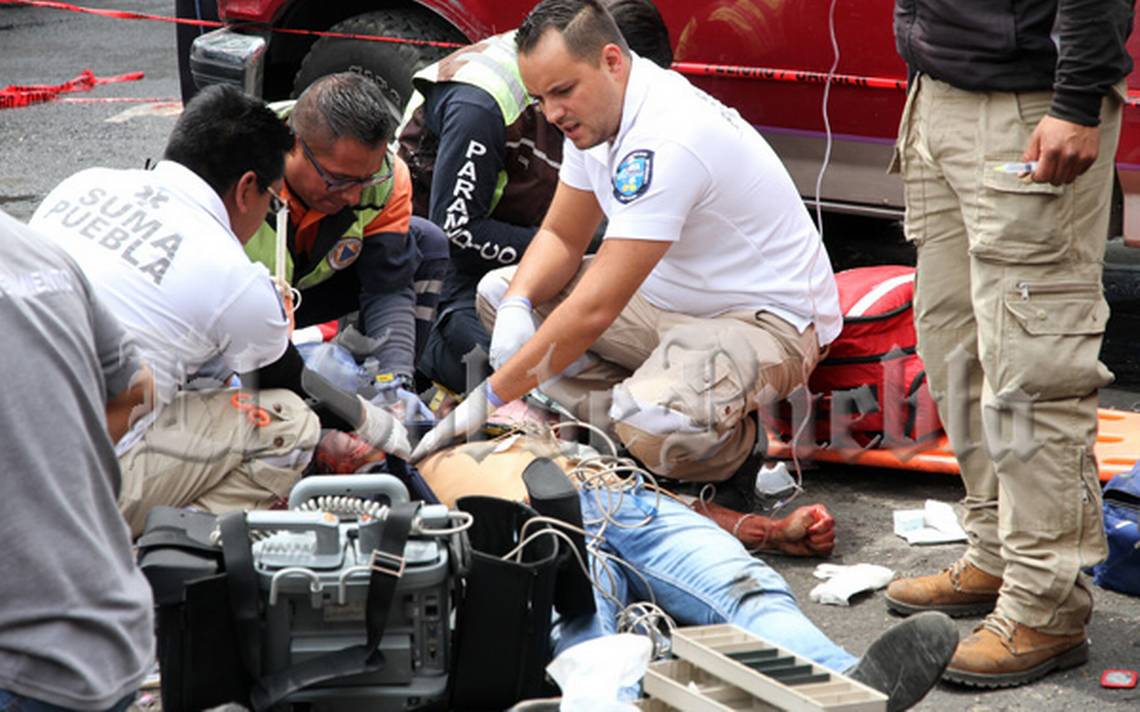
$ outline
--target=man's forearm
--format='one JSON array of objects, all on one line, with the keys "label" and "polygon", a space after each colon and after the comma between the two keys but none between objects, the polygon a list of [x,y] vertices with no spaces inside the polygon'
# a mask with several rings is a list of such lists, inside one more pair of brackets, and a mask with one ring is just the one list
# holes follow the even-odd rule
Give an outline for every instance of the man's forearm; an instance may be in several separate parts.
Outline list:
[{"label": "man's forearm", "polygon": [[519,398],[541,383],[559,373],[589,349],[613,320],[612,311],[592,308],[577,301],[569,300],[554,310],[528,342],[501,368],[491,376],[490,383],[495,394],[505,402]]},{"label": "man's forearm", "polygon": [[[614,322],[672,243],[667,241],[652,241],[616,239],[607,241],[571,293],[550,315],[530,339],[492,376],[491,385],[496,395],[505,401],[519,397],[538,384],[559,373],[589,349]],[[552,296],[571,278],[570,274],[555,288],[552,277],[550,286],[540,284],[535,287]],[[518,280],[517,276],[507,294],[512,294]],[[572,266],[577,266],[581,260],[574,260]]]},{"label": "man's forearm", "polygon": [[538,306],[558,294],[573,278],[581,266],[582,258],[598,225],[604,217],[596,198],[592,192],[571,187],[563,182],[559,182],[543,223],[525,254],[504,297],[523,296],[530,300],[532,306]]},{"label": "man's forearm", "polygon": [[360,301],[361,322],[366,336],[376,340],[376,347],[373,354],[377,359],[382,370],[412,378],[414,373],[415,333],[415,294],[411,287],[387,293],[373,294],[362,294]]},{"label": "man's forearm", "polygon": [[504,297],[515,296],[526,296],[535,307],[554,297],[567,285],[577,272],[581,265],[584,249],[577,246],[568,244],[556,234],[546,229],[540,229],[526,252]]},{"label": "man's forearm", "polygon": [[131,380],[130,384],[125,391],[108,400],[106,407],[107,426],[112,442],[116,443],[130,428],[134,421],[152,410],[155,402],[155,385],[152,372],[145,365]]},{"label": "man's forearm", "polygon": [[1069,122],[1089,127],[1098,126],[1102,98],[1110,93],[1114,84],[1124,78],[1128,57],[1126,45],[1127,31],[1133,3],[1122,0],[1062,0],[1059,4],[1054,32],[1058,46],[1058,60],[1055,74],[1054,95],[1049,115]]}]

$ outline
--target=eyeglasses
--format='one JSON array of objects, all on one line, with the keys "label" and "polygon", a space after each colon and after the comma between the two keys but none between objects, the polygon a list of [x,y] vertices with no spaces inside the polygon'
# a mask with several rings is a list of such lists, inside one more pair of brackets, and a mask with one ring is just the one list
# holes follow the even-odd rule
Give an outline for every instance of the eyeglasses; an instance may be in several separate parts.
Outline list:
[{"label": "eyeglasses", "polygon": [[274,213],[278,213],[287,205],[283,197],[270,187],[266,187],[266,192],[270,194],[269,212]]},{"label": "eyeglasses", "polygon": [[393,174],[392,165],[389,159],[385,157],[384,166],[381,171],[366,178],[337,178],[330,175],[318,162],[305,141],[298,136],[297,139],[301,146],[304,154],[324,183],[328,192],[332,193],[344,191],[358,186],[364,188],[380,184],[390,179]]}]

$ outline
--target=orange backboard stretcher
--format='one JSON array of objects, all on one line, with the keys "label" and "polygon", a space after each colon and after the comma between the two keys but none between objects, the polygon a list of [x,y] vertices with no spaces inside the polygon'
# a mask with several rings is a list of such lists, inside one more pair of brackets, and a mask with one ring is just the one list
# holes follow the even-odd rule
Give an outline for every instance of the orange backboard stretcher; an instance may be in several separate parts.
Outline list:
[{"label": "orange backboard stretcher", "polygon": [[[864,449],[833,449],[829,447],[800,448],[799,456],[801,461],[810,460],[831,463],[954,474],[959,474],[959,466],[944,434],[930,446],[908,450],[872,448]],[[1106,482],[1117,474],[1130,470],[1140,457],[1140,413],[1101,408],[1099,412],[1098,434],[1095,448],[1101,481]],[[791,458],[791,446],[775,437],[770,437],[769,452],[772,457]]]}]

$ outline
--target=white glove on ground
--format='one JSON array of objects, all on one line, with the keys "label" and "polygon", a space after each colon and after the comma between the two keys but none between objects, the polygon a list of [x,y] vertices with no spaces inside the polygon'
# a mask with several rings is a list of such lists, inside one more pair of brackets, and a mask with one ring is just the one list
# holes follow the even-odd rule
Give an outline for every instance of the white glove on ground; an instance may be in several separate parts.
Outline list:
[{"label": "white glove on ground", "polygon": [[533,336],[536,330],[530,301],[526,297],[516,296],[505,299],[498,307],[490,344],[489,359],[492,369],[497,370]]},{"label": "white glove on ground", "polygon": [[817,565],[813,575],[826,581],[814,587],[809,594],[811,600],[822,604],[846,606],[851,605],[849,600],[854,594],[864,591],[872,591],[886,586],[894,576],[894,571],[882,566],[864,563],[852,565],[825,564]]},{"label": "white glove on ground", "polygon": [[405,460],[409,459],[411,449],[408,434],[403,424],[384,409],[358,396],[361,403],[364,415],[364,421],[359,425],[354,434],[379,449],[394,456]]}]

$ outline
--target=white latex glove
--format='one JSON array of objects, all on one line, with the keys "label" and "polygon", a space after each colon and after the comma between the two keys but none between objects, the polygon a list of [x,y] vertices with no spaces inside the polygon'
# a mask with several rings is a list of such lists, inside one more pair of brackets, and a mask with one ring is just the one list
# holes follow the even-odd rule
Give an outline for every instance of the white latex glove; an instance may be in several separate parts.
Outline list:
[{"label": "white latex glove", "polygon": [[377,448],[404,460],[409,459],[411,448],[407,432],[403,424],[384,409],[358,396],[358,400],[361,402],[364,415],[364,420],[355,431],[356,435]]},{"label": "white latex glove", "polygon": [[876,590],[884,587],[894,578],[894,571],[882,566],[864,563],[852,565],[825,564],[817,565],[813,575],[826,581],[814,587],[809,593],[810,599],[821,604],[846,606],[850,605],[850,597],[857,593]]},{"label": "white latex glove", "polygon": [[536,330],[530,301],[526,297],[514,296],[504,300],[498,307],[490,344],[489,359],[492,369],[497,370],[533,336]]},{"label": "white latex glove", "polygon": [[434,422],[435,418],[432,412],[414,392],[400,388],[395,391],[396,402],[389,405],[388,410],[399,416],[402,415],[402,421],[409,425],[424,421]]},{"label": "white latex glove", "polygon": [[392,386],[383,389],[369,401],[375,405],[384,409],[406,425],[410,426],[416,423],[426,421],[434,423],[436,419],[431,411],[415,393],[400,386]]},{"label": "white latex glove", "polygon": [[485,381],[471,391],[466,399],[462,402],[422,438],[408,460],[412,465],[448,445],[457,438],[469,436],[479,430],[498,406],[488,398],[489,383]]}]

